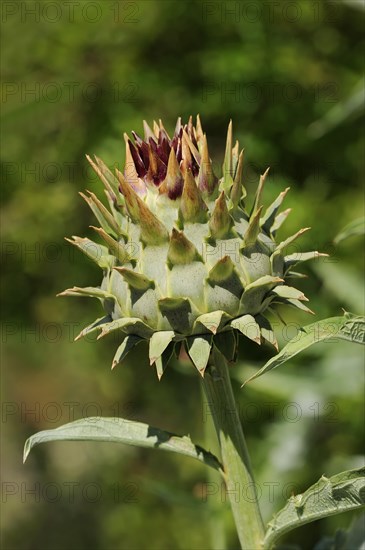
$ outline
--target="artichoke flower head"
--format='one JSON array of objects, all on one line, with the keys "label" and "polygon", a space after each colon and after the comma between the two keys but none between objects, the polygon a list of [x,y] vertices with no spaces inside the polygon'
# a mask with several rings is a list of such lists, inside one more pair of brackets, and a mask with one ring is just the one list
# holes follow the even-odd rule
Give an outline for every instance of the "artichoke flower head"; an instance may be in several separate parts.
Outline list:
[{"label": "artichoke flower head", "polygon": [[70,288],[61,295],[96,297],[102,302],[105,314],[83,330],[78,338],[95,331],[100,331],[100,338],[116,330],[123,339],[114,357],[113,367],[122,361],[130,350],[141,341],[148,340],[150,363],[155,364],[159,379],[172,356],[183,344],[191,360],[203,377],[212,346],[216,345],[232,361],[236,356],[238,336],[243,335],[259,344],[267,340],[276,346],[276,340],[271,326],[264,314],[281,303],[311,312],[302,302],[307,300],[302,292],[291,286],[290,281],[300,274],[290,271],[296,263],[319,256],[318,251],[285,255],[286,249],[307,229],[302,229],[284,241],[277,243],[274,236],[290,211],[278,212],[288,189],[284,190],[264,212],[261,205],[262,195],[268,171],[261,176],[250,212],[245,207],[246,191],[242,182],[243,155],[238,142],[232,143],[232,122],[228,128],[222,174],[219,180],[214,172],[207,141],[198,115],[195,127],[191,117],[185,125],[178,119],[173,137],[169,136],[161,121],[150,126],[144,121],[144,139],[133,132],[133,141],[125,134],[126,158],[123,173],[116,169],[114,174],[98,157],[87,159],[104,184],[108,208],[92,192],[80,193],[92,210],[100,226],[93,228],[103,243],[99,244],[87,238],[74,237],[68,240],[99,265],[104,274],[100,287]]}]

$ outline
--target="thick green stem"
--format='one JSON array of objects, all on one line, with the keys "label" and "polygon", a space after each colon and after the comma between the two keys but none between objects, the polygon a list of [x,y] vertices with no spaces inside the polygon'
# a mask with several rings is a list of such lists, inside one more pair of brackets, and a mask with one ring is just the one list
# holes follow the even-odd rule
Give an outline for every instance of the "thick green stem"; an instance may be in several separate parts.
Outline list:
[{"label": "thick green stem", "polygon": [[212,352],[210,363],[206,370],[203,383],[210,409],[214,422],[220,445],[224,470],[227,492],[231,505],[240,543],[243,550],[260,550],[264,536],[264,527],[258,503],[256,487],[253,476],[246,444],[232,389],[227,362],[224,356],[215,348]]}]

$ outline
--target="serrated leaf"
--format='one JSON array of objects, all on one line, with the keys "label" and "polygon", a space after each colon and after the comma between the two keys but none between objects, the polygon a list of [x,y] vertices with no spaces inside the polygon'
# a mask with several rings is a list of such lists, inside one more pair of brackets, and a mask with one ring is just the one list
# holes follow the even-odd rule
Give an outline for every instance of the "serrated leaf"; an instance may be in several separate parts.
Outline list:
[{"label": "serrated leaf", "polygon": [[193,363],[201,375],[204,376],[204,372],[208,363],[209,358],[211,350],[212,340],[212,336],[208,335],[200,335],[202,336],[190,337],[187,340],[188,353]]},{"label": "serrated leaf", "polygon": [[322,476],[319,481],[302,494],[291,497],[284,508],[275,515],[273,519],[269,524],[269,528],[265,535],[263,547],[266,549],[272,548],[277,540],[284,534],[307,523],[326,517],[351,510],[358,509],[365,505],[365,468],[346,471],[329,478]]},{"label": "serrated leaf", "polygon": [[259,377],[286,362],[299,353],[316,343],[325,340],[337,338],[361,344],[365,344],[365,318],[347,313],[344,316],[334,317],[310,324],[302,328],[299,332],[277,355],[272,358],[255,374],[248,379],[244,384]]},{"label": "serrated leaf", "polygon": [[57,441],[94,441],[122,443],[135,446],[151,448],[155,448],[180,454],[194,458],[217,470],[222,472],[222,466],[216,457],[199,446],[193,444],[190,438],[186,436],[181,437],[165,431],[152,427],[147,424],[119,418],[90,417],[72,422],[55,429],[42,431],[32,436],[26,441],[24,449],[24,463],[32,448],[41,443]]},{"label": "serrated leaf", "polygon": [[344,240],[353,236],[364,235],[365,233],[365,218],[363,217],[354,220],[345,226],[335,238],[334,241],[335,244],[338,244]]},{"label": "serrated leaf", "polygon": [[133,335],[128,335],[123,341],[118,348],[113,359],[112,366],[113,370],[117,365],[121,363],[130,351],[139,343],[143,340],[141,337]]}]

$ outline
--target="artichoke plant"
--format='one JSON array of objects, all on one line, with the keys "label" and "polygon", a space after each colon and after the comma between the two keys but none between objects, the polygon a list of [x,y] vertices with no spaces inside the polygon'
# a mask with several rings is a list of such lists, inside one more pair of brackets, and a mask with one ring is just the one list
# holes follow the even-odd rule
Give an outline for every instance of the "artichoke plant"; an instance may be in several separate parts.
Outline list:
[{"label": "artichoke plant", "polygon": [[[276,233],[290,211],[278,212],[288,190],[284,190],[264,212],[261,202],[268,171],[261,177],[250,207],[246,207],[246,191],[242,182],[243,152],[232,141],[232,123],[229,124],[221,178],[217,177],[209,154],[207,140],[198,117],[195,127],[191,118],[185,126],[178,120],[173,136],[169,136],[161,122],[150,127],[144,122],[144,139],[133,132],[133,141],[125,134],[126,158],[124,170],[113,173],[99,158],[87,158],[105,186],[108,208],[91,192],[81,193],[101,225],[93,228],[105,244],[99,244],[87,238],[74,237],[70,241],[100,266],[104,274],[100,287],[70,288],[63,295],[97,297],[103,305],[104,315],[85,328],[78,337],[100,330],[99,338],[114,331],[123,338],[113,360],[113,367],[122,361],[133,347],[144,340],[149,341],[149,357],[160,379],[171,357],[183,347],[202,376],[203,399],[210,411],[218,438],[220,459],[196,445],[187,437],[180,437],[142,423],[120,418],[98,417],[78,420],[52,430],[43,431],[29,438],[25,445],[24,460],[34,445],[45,441],[62,440],[84,440],[116,442],[163,449],[193,457],[216,469],[221,475],[226,486],[241,548],[245,550],[272,549],[282,535],[296,526],[363,505],[364,469],[346,471],[330,479],[323,477],[304,494],[291,497],[283,510],[269,523],[266,532],[259,503],[259,497],[230,378],[229,363],[235,360],[239,334],[260,344],[265,340],[277,345],[267,314],[283,304],[311,312],[303,303],[306,299],[302,292],[291,285],[291,281],[301,275],[292,269],[297,263],[320,256],[318,252],[293,252],[293,243],[307,229],[302,229],[282,242],[276,242]],[[345,314],[345,318],[334,317],[302,328],[300,342],[295,339],[248,380],[258,377],[279,365],[316,342],[334,336],[360,343],[364,342],[363,317]]]},{"label": "artichoke plant", "polygon": [[303,303],[306,299],[302,292],[291,285],[291,280],[301,275],[291,270],[297,263],[318,256],[318,252],[284,254],[289,246],[309,228],[301,229],[294,235],[279,243],[275,241],[276,233],[291,209],[279,211],[288,189],[282,192],[264,212],[261,201],[268,170],[261,176],[250,209],[246,205],[246,192],[242,179],[244,153],[237,140],[233,145],[231,121],[228,128],[222,174],[220,179],[214,172],[206,138],[198,115],[195,127],[191,117],[185,125],[178,119],[173,136],[169,136],[161,121],[153,124],[153,129],[144,121],[144,139],[134,132],[131,140],[125,133],[126,159],[123,173],[116,169],[114,174],[99,158],[87,158],[105,186],[109,209],[93,193],[81,194],[94,213],[101,227],[92,227],[105,244],[99,244],[87,238],[74,237],[70,241],[103,269],[103,277],[100,287],[74,288],[63,291],[63,295],[96,297],[101,301],[105,314],[83,330],[78,338],[100,329],[100,337],[117,330],[124,338],[114,357],[113,367],[122,361],[129,351],[141,341],[148,340],[150,363],[155,364],[159,379],[173,354],[177,353],[183,344],[194,365],[203,376],[213,347],[220,349],[229,360],[234,360],[240,333],[256,342],[270,341],[276,347],[276,340],[266,314],[283,303],[310,312]]}]

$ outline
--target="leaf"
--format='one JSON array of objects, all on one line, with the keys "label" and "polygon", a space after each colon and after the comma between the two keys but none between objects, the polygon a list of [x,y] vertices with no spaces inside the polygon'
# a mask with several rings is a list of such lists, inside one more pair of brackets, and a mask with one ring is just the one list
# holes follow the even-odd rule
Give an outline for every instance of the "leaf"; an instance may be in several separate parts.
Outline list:
[{"label": "leaf", "polygon": [[194,458],[222,472],[222,466],[214,455],[193,443],[189,437],[185,436],[181,437],[150,426],[144,423],[118,418],[89,417],[66,424],[56,429],[41,431],[28,438],[25,444],[23,461],[25,462],[32,448],[40,443],[56,441],[94,441],[123,443],[135,446],[159,449],[177,453]]},{"label": "leaf", "polygon": [[364,235],[365,233],[365,219],[364,217],[358,218],[354,220],[345,226],[338,234],[335,238],[334,241],[335,244],[338,244],[344,240],[353,236]]},{"label": "leaf", "polygon": [[313,323],[302,328],[298,334],[281,350],[281,352],[272,358],[255,374],[245,381],[244,385],[248,382],[261,376],[289,360],[296,355],[312,345],[323,340],[337,338],[361,344],[365,344],[365,318],[361,316],[356,316],[346,312],[344,316],[334,317]]},{"label": "leaf", "polygon": [[357,509],[365,505],[365,467],[362,468],[346,471],[329,478],[322,476],[319,481],[302,494],[296,495],[291,497],[284,508],[276,514],[270,523],[264,539],[264,549],[272,548],[275,543],[284,533],[310,522],[346,511]]},{"label": "leaf", "polygon": [[361,514],[352,522],[350,529],[346,531],[342,529],[337,530],[334,537],[325,537],[316,544],[313,550],[364,550],[365,546],[365,515]]}]

